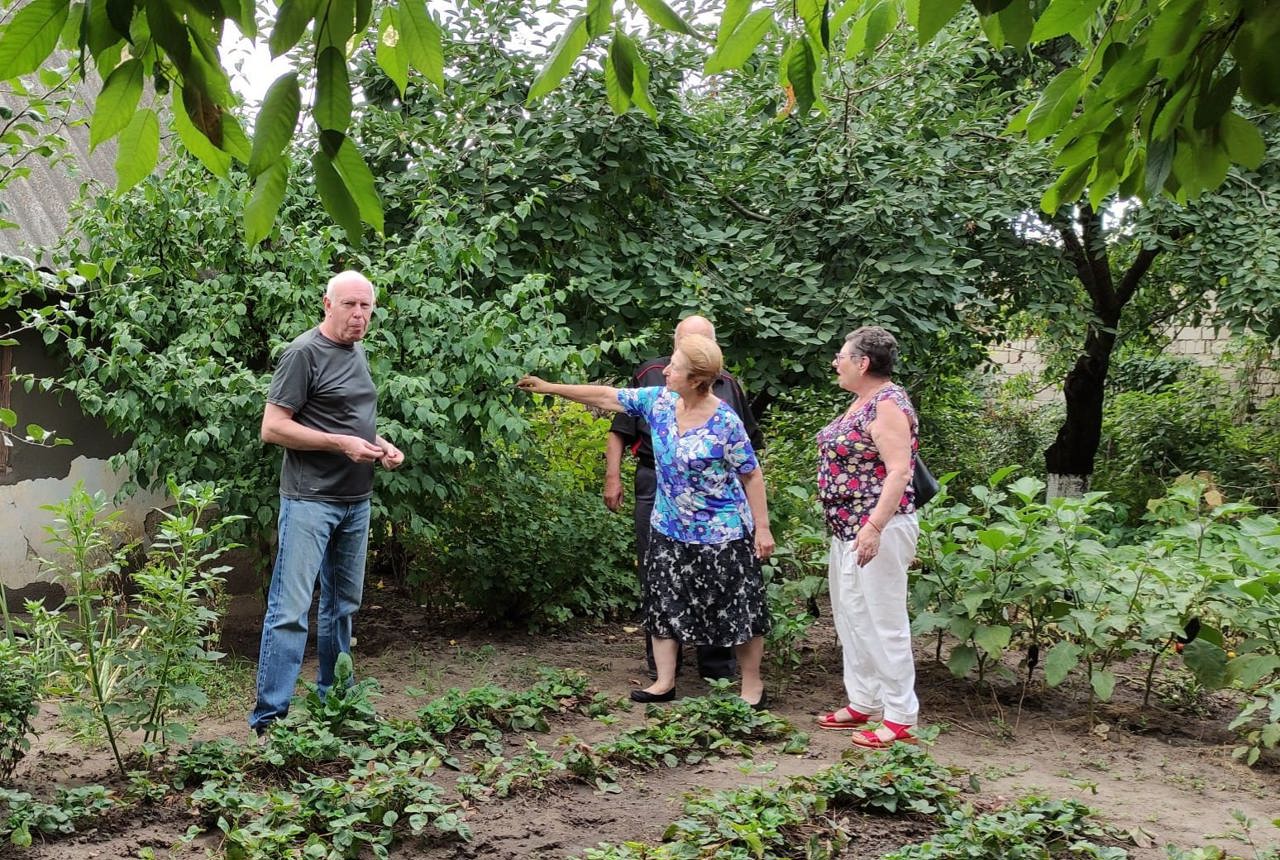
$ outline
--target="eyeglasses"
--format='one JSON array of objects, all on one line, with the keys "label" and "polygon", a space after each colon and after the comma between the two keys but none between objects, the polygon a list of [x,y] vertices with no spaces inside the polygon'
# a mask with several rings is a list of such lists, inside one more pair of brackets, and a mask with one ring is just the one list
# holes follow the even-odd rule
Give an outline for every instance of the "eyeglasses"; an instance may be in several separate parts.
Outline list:
[{"label": "eyeglasses", "polygon": [[860,356],[859,354],[851,352],[846,352],[842,350],[835,353],[834,360],[837,364],[843,359],[848,359],[852,360]]}]

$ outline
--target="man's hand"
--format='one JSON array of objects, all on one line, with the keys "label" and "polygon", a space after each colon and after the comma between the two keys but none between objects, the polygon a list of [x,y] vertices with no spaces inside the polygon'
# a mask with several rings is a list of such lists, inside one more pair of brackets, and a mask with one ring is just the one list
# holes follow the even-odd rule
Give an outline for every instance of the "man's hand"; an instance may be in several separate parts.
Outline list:
[{"label": "man's hand", "polygon": [[347,435],[337,435],[337,442],[339,450],[352,461],[358,463],[373,463],[387,455],[383,448],[357,436]]},{"label": "man's hand", "polygon": [[604,481],[603,494],[604,503],[610,511],[617,512],[621,507],[624,496],[624,490],[620,475],[614,474],[606,474]]},{"label": "man's hand", "polygon": [[384,469],[389,470],[395,470],[403,464],[405,457],[402,451],[394,445],[379,437],[378,441],[384,452],[380,462]]},{"label": "man's hand", "polygon": [[775,541],[768,526],[756,528],[755,537],[755,546],[757,558],[762,561],[766,560],[773,554],[775,547]]}]

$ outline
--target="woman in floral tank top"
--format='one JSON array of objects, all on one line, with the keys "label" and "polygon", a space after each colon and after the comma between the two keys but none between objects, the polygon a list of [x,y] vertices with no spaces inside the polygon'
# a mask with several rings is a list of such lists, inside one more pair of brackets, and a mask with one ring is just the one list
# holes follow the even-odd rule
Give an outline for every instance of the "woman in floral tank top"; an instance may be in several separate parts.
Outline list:
[{"label": "woman in floral tank top", "polygon": [[896,339],[881,327],[862,327],[851,333],[832,362],[840,387],[856,396],[849,408],[818,434],[818,493],[832,538],[829,559],[829,587],[837,633],[842,647],[847,705],[817,718],[821,728],[853,729],[853,744],[873,749],[916,740],[910,731],[918,720],[918,701],[914,692],[915,675],[907,607],[907,569],[913,559],[919,532],[911,484],[914,452],[919,448],[917,416],[906,391],[890,380],[897,355]]}]

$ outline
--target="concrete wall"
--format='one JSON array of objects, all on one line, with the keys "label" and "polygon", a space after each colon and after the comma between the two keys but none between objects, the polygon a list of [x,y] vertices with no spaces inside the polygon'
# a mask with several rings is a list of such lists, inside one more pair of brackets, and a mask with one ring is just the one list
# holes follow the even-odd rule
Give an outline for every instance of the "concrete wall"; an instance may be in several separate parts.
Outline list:
[{"label": "concrete wall", "polygon": [[[70,496],[78,482],[91,492],[102,491],[110,500],[124,482],[125,476],[112,471],[105,459],[76,456],[70,463],[65,476],[24,480],[0,488],[0,584],[15,591],[10,596],[10,602],[24,598],[23,588],[34,585],[31,596],[48,591],[39,587],[41,568],[39,557],[54,558],[55,548],[48,544],[46,526],[52,525],[55,515],[42,507],[62,502]],[[118,533],[122,542],[140,537],[147,514],[154,508],[168,504],[165,495],[157,493],[137,493],[119,508]]]},{"label": "concrete wall", "polygon": [[[1165,351],[1171,355],[1189,358],[1202,366],[1217,369],[1229,382],[1234,382],[1238,366],[1223,355],[1231,335],[1225,330],[1207,327],[1184,327],[1169,330],[1170,341]],[[990,350],[990,359],[1000,376],[1007,378],[1019,374],[1039,374],[1045,369],[1047,362],[1035,338],[1027,338],[1001,344]],[[1280,354],[1269,362],[1258,368],[1249,382],[1255,400],[1260,401],[1280,395]],[[1037,402],[1050,402],[1062,399],[1059,379],[1053,385],[1039,391],[1036,398]]]}]

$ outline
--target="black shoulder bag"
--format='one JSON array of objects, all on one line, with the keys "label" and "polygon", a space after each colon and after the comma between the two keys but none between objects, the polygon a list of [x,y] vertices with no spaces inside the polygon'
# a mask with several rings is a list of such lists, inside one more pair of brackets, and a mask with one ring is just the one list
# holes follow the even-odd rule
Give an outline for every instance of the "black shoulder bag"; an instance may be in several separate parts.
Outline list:
[{"label": "black shoulder bag", "polygon": [[939,483],[929,470],[917,451],[913,456],[913,470],[912,485],[914,492],[914,504],[917,509],[921,508],[937,495],[940,489]]}]

